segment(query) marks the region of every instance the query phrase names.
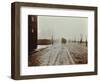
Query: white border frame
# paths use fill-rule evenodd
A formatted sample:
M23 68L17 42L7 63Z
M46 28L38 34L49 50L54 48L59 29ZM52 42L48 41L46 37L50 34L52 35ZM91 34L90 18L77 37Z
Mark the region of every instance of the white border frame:
M21 7L20 10L20 17L21 15L20 20L21 20L20 23L20 31L21 35L20 40L20 75L34 75L49 74L65 73L86 72L94 72L95 69L94 68L95 64L94 66L94 11L83 10L67 9L60 9L50 8L46 8L30 7ZM84 17L88 17L88 64L80 65L72 65L56 66L48 66L32 67L28 67L28 20L27 16L28 14L37 15L49 15L53 16L51 15L60 16L69 16Z

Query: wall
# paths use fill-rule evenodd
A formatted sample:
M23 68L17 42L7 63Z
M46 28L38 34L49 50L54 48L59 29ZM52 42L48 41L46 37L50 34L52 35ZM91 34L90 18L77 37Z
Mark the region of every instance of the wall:
M10 79L10 71L11 67L10 69L11 63L11 2L18 1L32 2L45 3L63 4L74 5L82 5L93 6L97 6L99 7L98 18L98 25L99 23L100 21L100 1L98 0L1 0L0 3L0 54L1 52L0 57L0 82L4 82L2 81L9 82L15 82L15 80ZM72 77L68 77L58 78L42 79L28 80L30 82L34 81L35 82L41 82L39 81L46 82L50 82L55 81L64 82L68 81L72 82L76 81L74 82L83 82L87 81L85 82L92 81L99 82L100 78L100 70L98 74L99 75L87 76ZM100 25L99 24L98 26L98 35L100 35L100 28L99 30ZM100 57L100 51L98 50L99 52L98 53L98 60ZM99 50L100 46L100 43L98 43L98 48ZM100 69L100 65L99 63L98 69ZM24 81L22 82L27 82L27 80L22 80ZM98 42L100 41L100 38L98 38ZM97 61L100 62L100 60Z

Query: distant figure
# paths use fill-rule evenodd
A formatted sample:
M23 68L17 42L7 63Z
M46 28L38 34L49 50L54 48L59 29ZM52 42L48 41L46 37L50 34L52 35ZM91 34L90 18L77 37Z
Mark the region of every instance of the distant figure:
M62 38L61 41L62 44L66 44L66 39L64 38Z

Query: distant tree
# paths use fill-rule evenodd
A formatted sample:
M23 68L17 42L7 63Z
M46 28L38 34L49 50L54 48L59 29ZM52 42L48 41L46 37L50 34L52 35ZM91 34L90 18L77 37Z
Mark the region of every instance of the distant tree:
M81 39L80 37L80 43L84 42L83 41L83 35L80 35Z
M73 42L76 43L76 39L75 38Z
M86 42L86 48L87 46L87 38L85 42Z

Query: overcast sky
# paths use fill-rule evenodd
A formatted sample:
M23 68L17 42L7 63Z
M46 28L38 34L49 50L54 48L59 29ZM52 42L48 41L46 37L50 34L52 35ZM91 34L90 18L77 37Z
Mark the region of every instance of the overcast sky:
M89 18L77 17L65 17L51 16L38 16L38 38L42 38L42 39L46 38L50 39L53 34L53 37L57 39L61 39L63 37L69 40L69 39L74 40L74 39L79 40L80 40L81 35L85 41L86 39L88 35L87 36L88 32L87 34L88 30L87 31L88 27L88 21L87 19Z

